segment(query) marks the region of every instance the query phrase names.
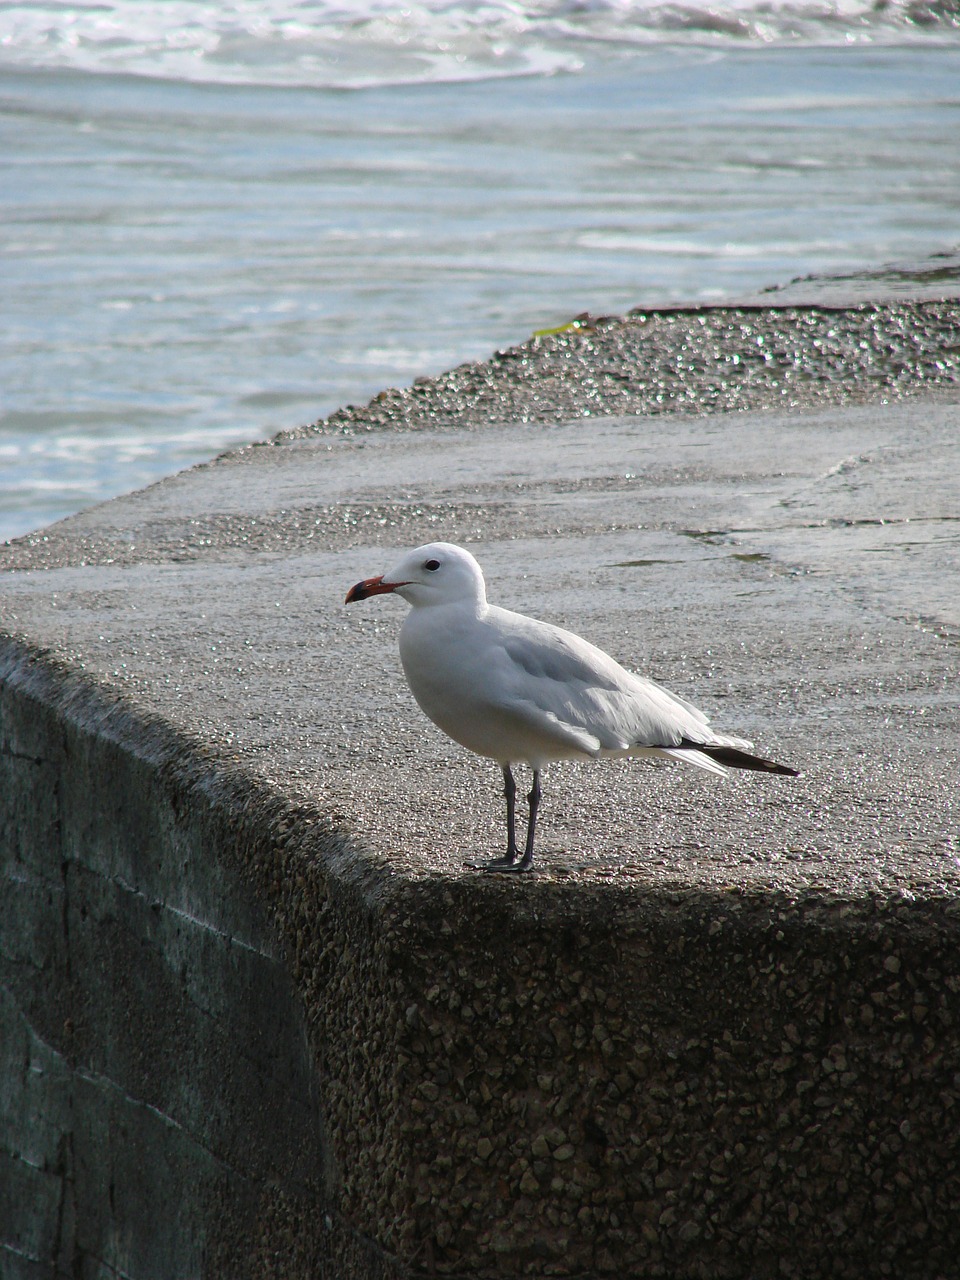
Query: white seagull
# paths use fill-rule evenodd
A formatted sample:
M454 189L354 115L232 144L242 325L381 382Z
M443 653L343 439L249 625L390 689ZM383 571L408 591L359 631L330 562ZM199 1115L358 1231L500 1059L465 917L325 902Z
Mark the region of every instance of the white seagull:
M482 571L474 556L459 546L438 541L408 552L390 572L358 582L346 595L346 604L384 593L397 593L412 606L400 631L399 646L405 677L420 708L441 729L462 746L501 765L507 809L507 849L504 857L474 867L490 871L523 873L532 867L541 771L552 760L653 755L679 760L725 776L726 766L796 777L798 770L750 754L750 741L714 733L701 710L651 681L627 671L603 651L570 631L487 603ZM510 765L525 762L533 771L525 846L519 859L515 828L515 783Z

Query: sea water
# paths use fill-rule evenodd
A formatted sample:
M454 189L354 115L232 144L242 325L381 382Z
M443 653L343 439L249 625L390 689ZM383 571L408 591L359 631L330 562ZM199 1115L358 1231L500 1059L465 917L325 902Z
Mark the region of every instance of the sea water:
M802 275L871 268L955 248L960 241L960 17L954 4L809 0L655 4L648 0L485 0L469 3L308 0L103 0L75 3L0 4L0 128L3 312L0 334L0 537L12 537L247 440L256 440L518 341L582 312L619 313L632 307L739 296Z

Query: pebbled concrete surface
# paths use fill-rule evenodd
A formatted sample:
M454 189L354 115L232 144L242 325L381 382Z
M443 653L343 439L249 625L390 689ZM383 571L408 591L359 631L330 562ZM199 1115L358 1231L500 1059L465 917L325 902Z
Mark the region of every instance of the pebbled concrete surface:
M955 1065L960 1032L957 658L958 434L956 304L931 302L841 311L678 311L578 328L194 470L3 548L4 734L8 908L4 923L5 1025L22 1027L5 1097L14 1220L40 1182L57 1224L3 1237L21 1275L39 1274L51 1250L104 1260L134 1276L156 1273L149 1212L209 1157L179 1156L85 1233L63 1210L63 1186L97 1186L133 1113L160 1118L231 1171L208 1171L182 1236L192 1272L297 1275L325 1265L338 1275L826 1275L947 1275L956 1246ZM395 647L402 602L341 603L352 581L390 567L396 549L440 537L470 543L485 569L491 598L571 627L711 711L714 721L804 771L797 781L738 776L725 784L692 771L630 762L552 768L546 779L537 875L520 885L464 871L465 859L498 849L502 823L495 767L464 754L422 719L403 683ZM50 1131L46 1156L33 1160L16 1117L43 1053L62 1076L30 1105ZM64 1155L64 1098L88 1118L83 1177ZM218 1050L192 1031L182 1056L169 1033L199 1001ZM275 1009L283 1069L262 1060L260 1010ZM265 1081L283 1117L257 1127L250 1110ZM131 993L116 974L138 974L145 953L157 970ZM627 385L641 415L607 416ZM60 937L40 979L35 938ZM725 393L697 349L734 371ZM309 1134L290 1175L291 1133ZM115 1009L105 1023L82 1014L100 1001ZM598 375L616 355L628 381ZM111 1028L132 1013L129 1043ZM783 353L759 358L757 336Z
M739 776L723 786L687 771L623 762L552 769L543 828L543 874L603 859L625 876L671 875L787 885L807 878L852 888L920 874L921 864L898 857L903 839L925 851L925 875L953 878L952 855L934 853L942 787L949 783L957 604L952 570L958 545L956 408L926 404L712 419L634 419L470 431L312 440L238 455L75 518L69 531L84 563L11 575L3 592L6 623L215 749L336 812L375 853L412 874L452 873L499 834L495 768L462 753L420 717L403 683L394 641L404 606L396 600L343 607L344 585L391 566L397 548L441 536L471 543L486 569L491 598L572 627L710 710L717 724L754 736L763 750L800 761L805 778L789 785ZM895 778L901 802L883 816L873 803L882 762ZM769 807L778 812L780 850L770 855ZM606 814L615 802L624 819L611 834ZM319 511L340 518L344 534L329 530ZM691 861L686 842L711 851ZM843 735L828 728L843 713ZM814 813L830 804L832 822Z

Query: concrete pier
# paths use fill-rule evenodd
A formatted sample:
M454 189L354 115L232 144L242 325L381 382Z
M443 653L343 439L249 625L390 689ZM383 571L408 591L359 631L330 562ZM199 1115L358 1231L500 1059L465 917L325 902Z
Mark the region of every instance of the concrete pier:
M180 475L0 549L0 835L5 869L0 899L0 1274L18 1280L52 1276L389 1278L414 1277L952 1277L960 1247L960 735L958 533L960 307L946 301L850 311L689 311L581 326ZM567 625L709 711L715 723L804 771L798 780L738 776L725 783L690 770L631 762L555 767L546 776L537 874L509 881L465 870L467 859L500 850L502 819L497 768L462 752L424 721L402 681L396 647L401 601L341 605L350 583L391 566L400 549L440 537L469 544L485 568L491 600ZM754 364L758 336L795 356ZM824 350L829 329L846 354L835 378Z

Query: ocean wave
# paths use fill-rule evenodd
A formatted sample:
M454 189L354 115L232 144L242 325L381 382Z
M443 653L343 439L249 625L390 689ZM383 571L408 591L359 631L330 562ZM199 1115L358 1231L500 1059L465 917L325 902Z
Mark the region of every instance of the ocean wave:
M723 4L638 0L419 0L400 7L385 0L235 0L215 4L200 0L100 0L70 5L40 0L30 4L0 4L0 67L67 69L197 82L330 88L472 80L578 71L597 50L620 55L661 45L700 47L800 44L901 43L908 41L960 41L960 0L724 0Z

